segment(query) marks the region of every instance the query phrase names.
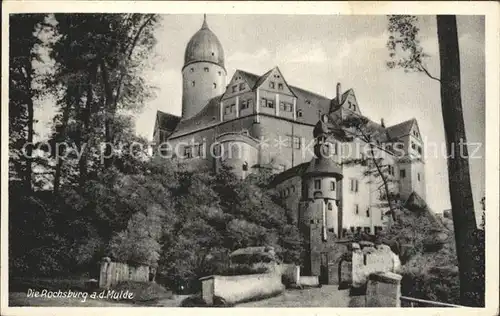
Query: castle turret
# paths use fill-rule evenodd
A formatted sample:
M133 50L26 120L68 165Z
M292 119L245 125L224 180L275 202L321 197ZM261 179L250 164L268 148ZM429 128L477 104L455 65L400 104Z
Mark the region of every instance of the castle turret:
M304 198L312 202L308 212L309 218L318 220L321 224L322 234L323 241L327 239L327 231L339 236L341 231L341 223L339 209L340 192L339 188L340 182L343 176L341 166L336 162L339 155L337 145L328 141L329 136L328 121L328 117L324 114L322 119L318 122L313 132L316 142L314 148L315 157L311 161L303 176L304 190Z
M224 53L223 48L218 38L209 28L205 17L201 29L195 33L188 43L185 52L184 65L182 69L183 81L182 112L182 119L186 119L191 117L198 113L211 99L221 94L225 91L226 81L226 72L224 64Z

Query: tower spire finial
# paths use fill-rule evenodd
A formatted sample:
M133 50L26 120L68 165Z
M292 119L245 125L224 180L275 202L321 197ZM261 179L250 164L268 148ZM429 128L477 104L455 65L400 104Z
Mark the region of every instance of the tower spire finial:
M206 19L206 14L204 14L203 24L202 25L202 29L208 29L208 25Z

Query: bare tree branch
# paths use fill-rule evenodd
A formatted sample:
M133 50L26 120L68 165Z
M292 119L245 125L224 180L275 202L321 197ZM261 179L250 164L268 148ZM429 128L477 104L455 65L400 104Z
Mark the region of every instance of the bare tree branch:
M418 62L420 69L424 72L425 72L428 77L435 80L439 82L441 82L441 79L438 78L431 75L427 69L423 66L422 62Z

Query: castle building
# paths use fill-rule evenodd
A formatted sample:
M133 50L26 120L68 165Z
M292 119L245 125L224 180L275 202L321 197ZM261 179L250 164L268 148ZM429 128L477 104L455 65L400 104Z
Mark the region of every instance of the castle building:
M205 17L200 30L193 35L186 47L182 71L183 89L181 118L158 110L153 135L154 144L166 144L155 148L158 153L188 159L194 168L217 170L223 164L230 166L236 175L243 178L264 168L272 169L276 174L272 183L281 194L284 203L295 215L297 224L307 239L307 259L303 267L306 274L320 276L324 283L335 283L334 271L329 271L332 262L339 258L335 250L335 241L351 233L362 231L372 234L385 227L388 219L387 208L382 206L384 199L384 184L373 170L375 161L366 158L369 153L376 153L378 167L383 171L389 188L403 200L415 193L425 199L424 146L416 120L412 119L390 127L370 121L365 126L373 136L372 147L359 137L348 139L340 125L351 117L363 117L353 90L342 91L340 83L336 84L336 95L331 98L290 85L277 66L260 76L238 69L226 85L224 51L220 41L210 29Z

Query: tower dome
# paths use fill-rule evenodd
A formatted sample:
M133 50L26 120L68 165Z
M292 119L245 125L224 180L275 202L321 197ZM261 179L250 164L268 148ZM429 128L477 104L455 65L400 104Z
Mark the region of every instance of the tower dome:
M217 37L209 28L206 19L206 14L201 28L201 29L192 36L186 47L184 59L184 67L195 62L210 62L218 65L224 68L224 53L222 45Z

